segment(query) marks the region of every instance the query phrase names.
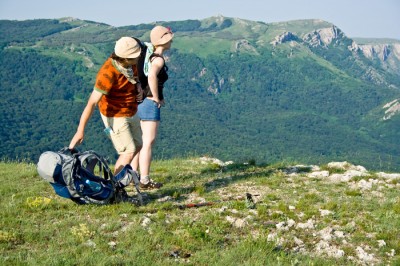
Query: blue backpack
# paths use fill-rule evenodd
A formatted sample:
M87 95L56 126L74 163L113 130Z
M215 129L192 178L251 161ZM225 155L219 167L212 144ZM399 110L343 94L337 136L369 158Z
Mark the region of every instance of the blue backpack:
M140 206L142 203L142 199L139 188L139 177L132 169L130 165L126 165L118 174L114 176L105 159L94 151L79 152L76 150L71 151L67 148L64 148L58 152L48 151L41 154L37 166L37 170L40 176L51 184L56 194L62 197L70 199L79 204L97 204L101 205L128 201ZM133 181L137 191L137 199L128 196L124 188L130 184Z

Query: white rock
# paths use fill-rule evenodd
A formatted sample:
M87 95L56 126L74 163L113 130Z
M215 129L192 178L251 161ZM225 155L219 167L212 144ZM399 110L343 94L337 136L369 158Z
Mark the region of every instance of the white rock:
M367 173L368 172L366 168L362 166L359 165L351 167L351 169L361 172Z
M143 227L147 227L151 222L151 219L147 217L144 217L144 218L141 224Z
M339 249L337 249L335 255L334 253L334 257L339 258L344 256L345 254L345 252L343 250Z
M367 176L368 174L368 173L356 170L348 170L345 173L341 174L332 174L329 178L330 181L336 183L342 182L346 182L350 181L353 177L358 177Z
M281 222L277 224L276 223L276 228L280 231L288 231L289 229L286 222Z
M117 243L113 241L112 241L108 243L109 247L114 248L116 247Z
M130 222L126 224L121 228L121 232L126 232L127 231L134 226L134 223L132 222Z
M320 166L316 165L312 165L311 168L312 166L311 171L316 172L316 171L320 171Z
M157 200L159 202L163 202L172 201L173 198L170 196L166 196Z
M258 211L253 209L249 210L249 213L251 213L255 215L258 215Z
M360 180L357 184L358 188L359 188L363 190L371 190L372 188L372 183L365 180Z
M95 248L96 247L96 243L89 239L89 240L86 241L84 245L90 247Z
M249 221L251 221L255 218L251 215L249 215L245 217L244 220Z
M299 246L303 246L304 244L304 242L300 239L295 236L294 239L295 244Z
M296 226L296 228L305 229L313 229L314 227L314 221L311 219L310 219L305 223L298 223Z
M400 173L392 173L378 172L376 175L381 178L388 179L400 179Z
M296 223L294 220L290 219L287 221L287 224L289 228L294 226Z
M321 216L325 216L333 214L333 212L328 210L319 209L320 213Z
M236 219L230 216L226 216L226 220L232 224L232 222L233 224L235 220Z
M344 232L342 231L335 231L334 234L335 237L340 238L344 238L345 236Z
M247 221L239 218L235 218L230 216L228 216L227 215L226 220L229 222L234 226L237 228L242 228L246 226L248 224Z
M383 240L378 240L378 246L381 247L386 246L386 242Z
M273 233L268 234L267 239L267 241L271 241L270 242L275 240L277 237L277 233L273 232Z
M350 164L346 161L342 162L332 162L328 163L327 167L328 166L330 168L342 170L345 170L349 168L350 166Z
M396 253L394 249L391 249L391 251L389 254L387 251L386 255L388 255L390 257L394 257Z
M357 247L356 249L358 258L362 261L365 262L374 262L375 260L374 256L373 254L369 254L365 251L364 250L362 247Z
M212 163L216 164L220 166L225 166L230 165L234 163L235 162L231 161L224 162L216 158L205 157L201 157L200 160L201 163L203 164Z
M309 173L307 176L311 178L324 178L329 177L329 171L317 171L315 172Z
M236 228L242 228L246 226L248 224L247 221L244 220L239 218L238 220L237 218L233 224Z
M333 231L333 229L329 227L327 227L323 229L318 232L321 238L322 239L326 241L328 241L332 240L332 236L331 234Z
M217 209L217 211L218 213L222 213L226 211L228 208L227 206L222 206L221 208Z
M344 256L345 254L345 252L344 251L339 249L334 246L328 245L330 244L326 241L322 240L320 242L316 244L316 252L320 254L325 254L331 257L339 258Z

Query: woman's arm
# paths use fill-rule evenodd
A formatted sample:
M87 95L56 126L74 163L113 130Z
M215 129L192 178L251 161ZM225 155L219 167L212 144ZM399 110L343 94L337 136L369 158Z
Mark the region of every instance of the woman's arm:
M158 80L157 76L164 65L164 61L163 58L159 57L154 57L154 58L151 63L151 66L150 71L148 77L148 84L150 88L152 95L152 97L147 97L157 103L159 106L157 107L161 107L162 103L159 98L158 85Z

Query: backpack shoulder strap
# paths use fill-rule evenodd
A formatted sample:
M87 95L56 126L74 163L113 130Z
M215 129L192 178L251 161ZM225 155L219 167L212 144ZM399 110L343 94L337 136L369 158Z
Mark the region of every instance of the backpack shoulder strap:
M84 168L92 173L94 173L94 172L96 165L99 165L100 175L101 178L108 180L113 180L113 176L112 172L107 163L106 159L94 151L90 150L79 154L78 157L79 160Z
M150 71L151 65L151 58L154 53L154 46L150 43L146 42L144 43L147 48L146 51L146 56L145 54L143 69L145 76L149 76L148 75Z
M152 62L155 57L159 57L159 58L163 59L164 63L165 61L165 60L163 56L156 53L154 53L150 56L149 60L150 58L150 62L151 60Z

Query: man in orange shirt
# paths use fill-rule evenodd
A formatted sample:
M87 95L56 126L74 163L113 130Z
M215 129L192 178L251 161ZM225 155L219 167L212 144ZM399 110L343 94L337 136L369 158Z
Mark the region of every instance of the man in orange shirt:
M140 120L136 114L137 110L137 105L136 96L141 88L138 82L136 65L141 51L141 49L137 41L130 37L122 37L116 43L114 51L100 69L97 75L94 89L81 116L79 125L77 130L68 147L72 149L83 142L85 128L96 106L98 104L102 119L106 128L105 131L109 136L119 156L118 160L115 164L115 173L118 173L123 167L131 162L133 158L140 150L142 146L142 134L140 124Z

